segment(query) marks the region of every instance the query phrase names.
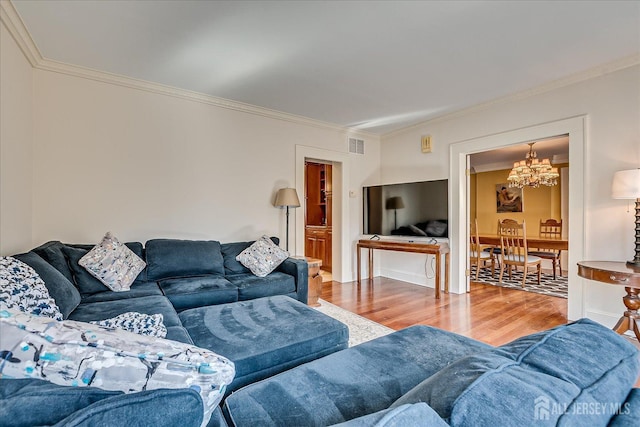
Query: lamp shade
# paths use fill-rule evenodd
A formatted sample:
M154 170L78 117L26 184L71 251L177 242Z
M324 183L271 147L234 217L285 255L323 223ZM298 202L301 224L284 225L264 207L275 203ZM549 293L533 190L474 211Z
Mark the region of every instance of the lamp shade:
M612 188L612 198L617 199L635 199L640 198L640 169L633 169L631 170L618 171L614 174Z
M403 201L402 197L396 196L397 197L392 197L386 200L386 209L401 209L405 207Z
M283 188L278 190L275 201L275 207L300 207L300 202L296 190L293 188Z

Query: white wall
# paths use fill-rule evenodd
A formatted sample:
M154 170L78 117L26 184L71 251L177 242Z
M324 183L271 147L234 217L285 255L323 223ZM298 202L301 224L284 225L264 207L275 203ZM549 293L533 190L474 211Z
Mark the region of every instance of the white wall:
M224 242L253 239L264 233L285 237L285 211L273 207L275 192L282 187L295 185L295 145L318 147L347 154L347 135L342 131L269 118L194 101L43 70L35 71L34 196L33 240L35 244L54 239L73 242L96 242L109 229L122 239L144 241L160 237L216 239ZM357 189L379 165L379 138L367 136L367 155L349 157L353 164L350 185ZM362 214L346 225L347 235L357 234ZM290 245L291 253L300 253L304 248Z
M32 130L33 124L32 97L33 70L31 66L5 26L4 21L0 26L0 201L0 255L14 254L30 249L32 228Z
M507 102L500 102L443 119L433 121L383 138L381 149L381 175L384 182L412 181L423 179L449 178L449 145L459 142L586 114L587 121L584 169L584 186L583 207L585 218L585 258L592 260L627 260L633 255L633 211L627 213L626 202L611 199L610 190L613 173L618 170L640 167L640 126L637 121L640 116L640 66L636 65L556 89L541 92L527 97L519 97ZM583 315L612 326L624 310L621 297L625 294L623 288L580 279L579 286L583 287ZM429 154L419 154L421 135L431 134L435 152ZM409 261L403 269L416 270L420 261ZM575 273L576 265L568 266ZM405 262L396 257L395 262Z

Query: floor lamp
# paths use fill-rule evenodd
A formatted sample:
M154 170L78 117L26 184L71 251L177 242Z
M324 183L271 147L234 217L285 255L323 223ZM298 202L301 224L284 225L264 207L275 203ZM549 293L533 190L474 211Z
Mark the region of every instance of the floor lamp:
M626 262L631 266L640 267L640 168L629 170L619 171L614 174L612 189L612 197L615 199L635 199L635 256L633 260Z
M398 209L402 209L405 207L403 201L402 197L398 196L394 197L392 197L386 200L386 209L389 210L393 209L394 211L394 229L397 229L397 211Z
M300 203L297 194L296 190L293 188L283 188L278 191L276 197L275 204L273 204L277 207L286 207L286 250L289 251L289 207L295 208L300 207Z

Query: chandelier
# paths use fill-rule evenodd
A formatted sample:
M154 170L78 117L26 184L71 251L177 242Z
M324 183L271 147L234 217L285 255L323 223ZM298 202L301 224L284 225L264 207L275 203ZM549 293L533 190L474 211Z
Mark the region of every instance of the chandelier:
M536 188L541 185L550 186L557 185L557 179L559 176L558 169L551 166L549 159L539 160L535 151L532 150L535 143L528 143L530 150L526 155L526 159L515 163L507 179L509 183L509 187L518 187L516 188L531 187Z

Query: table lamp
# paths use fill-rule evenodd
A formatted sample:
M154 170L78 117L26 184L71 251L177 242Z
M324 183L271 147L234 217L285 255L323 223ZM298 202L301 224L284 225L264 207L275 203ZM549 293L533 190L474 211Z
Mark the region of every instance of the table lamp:
M614 174L612 189L612 197L615 199L635 199L635 256L633 260L626 262L631 266L640 267L640 168L629 170L619 171Z
M274 205L277 207L286 207L286 250L289 250L288 246L289 242L289 208L291 207L295 208L300 207L300 203L297 194L296 190L293 188L283 188L277 191L276 199Z

